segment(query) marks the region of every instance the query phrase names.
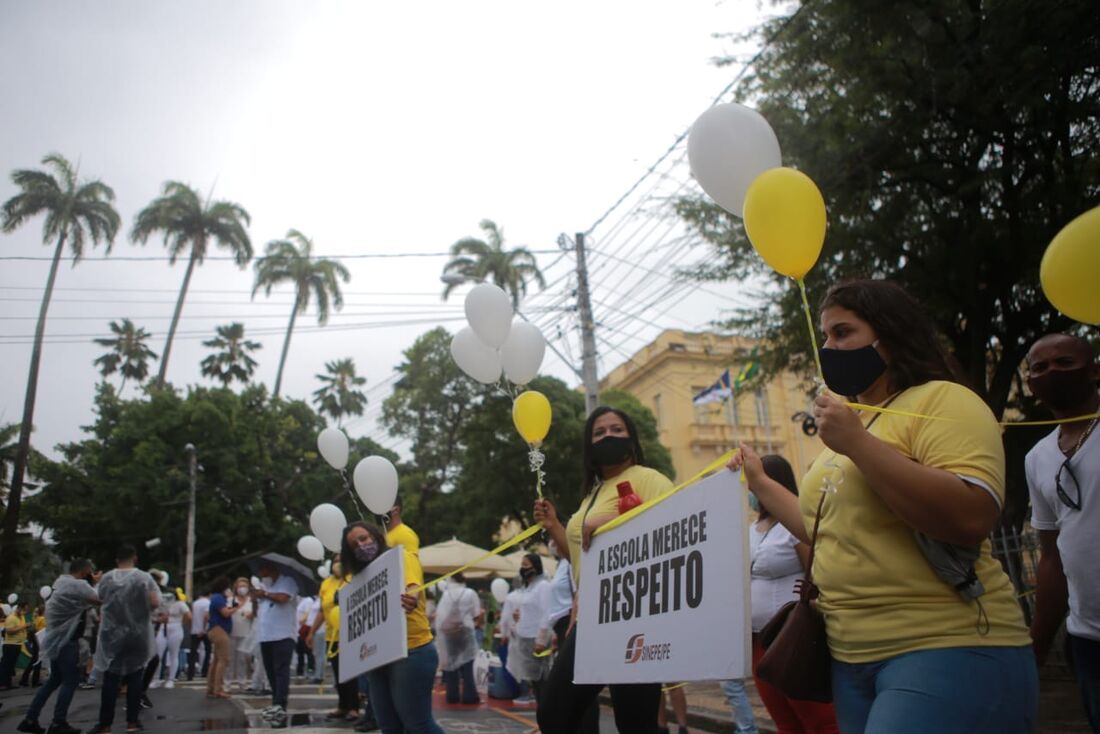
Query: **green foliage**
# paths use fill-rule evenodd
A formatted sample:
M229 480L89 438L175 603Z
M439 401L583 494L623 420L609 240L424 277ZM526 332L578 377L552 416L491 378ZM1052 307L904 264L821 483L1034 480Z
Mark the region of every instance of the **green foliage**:
M837 0L804 2L792 17L765 22L758 35L773 40L738 91L767 117L783 146L784 161L814 178L826 199L830 225L822 257L805 281L813 299L822 297L828 286L850 277L895 278L927 306L971 384L1000 416L1028 345L1041 334L1071 326L1050 307L1040 291L1037 274L1044 246L1063 225L1100 199L1100 106L1098 11L1092 0L1042 4L1023 0L983 3L943 0L873 4ZM748 244L741 222L700 197L679 202L679 213L713 246L718 262L697 272L702 277L739 280L752 275L768 276L774 286L760 294L759 307L735 313L728 326L772 346L764 358L768 372L786 365L809 372L812 361L797 288L769 271Z
M109 348L108 352L94 360L104 378L109 376L117 371L121 377L119 391L120 395L128 379L143 380L148 376L150 360L155 360L158 356L145 344L151 335L143 328L138 328L129 318L124 318L121 323L111 320L109 327L114 334L114 338L98 338L93 340L96 344Z
M201 361L201 371L203 375L221 382L223 387L227 387L235 380L247 385L258 364L249 354L263 347L261 343L245 339L244 334L244 325L238 322L234 323L217 327L215 338L203 342L203 345L216 351Z
M486 219L481 221L480 226L488 241L475 238L464 238L454 243L450 250L452 258L445 267L444 274L460 276L467 280L477 282L483 281L492 282L510 294L515 306L527 292L527 280L533 280L541 288L545 288L545 280L537 265L536 257L525 247L505 249L503 233L493 221ZM443 292L444 301L450 294L460 283L448 283Z
M322 387L313 393L313 401L320 412L333 418L339 426L345 416L355 415L362 416L367 403L367 396L358 388L367 383L366 378L357 375L355 365L351 357L326 363L326 373L315 375L322 383Z
M120 400L109 385L102 384L96 397L96 418L85 439L61 446L62 461L43 461L35 473L45 481L43 491L26 501L28 518L50 528L61 558L88 555L102 565L110 565L114 548L123 541L137 544L142 567L158 566L182 581L189 486L187 443L195 444L198 459L196 576L200 581L224 572L244 572L241 559L249 554L271 550L293 556L296 539L308 531L308 514L317 503L331 501L342 507L349 518L358 517L341 479L316 453L316 435L325 423L305 402L271 400L263 386L250 386L238 394L226 389L191 388L185 396L166 390L152 390L140 400ZM368 439L358 439L352 447L356 455L380 454L397 458ZM158 536L163 542L148 550L143 542Z

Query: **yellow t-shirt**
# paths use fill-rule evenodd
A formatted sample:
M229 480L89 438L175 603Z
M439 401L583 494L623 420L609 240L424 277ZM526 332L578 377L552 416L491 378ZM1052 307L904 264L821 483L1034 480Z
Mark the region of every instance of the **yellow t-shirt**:
M580 507L569 520L566 529L571 565L575 586L579 586L582 549L581 550L583 523L586 517L595 518L604 515L618 516L618 499L617 484L626 481L630 482L634 490L644 501L648 501L666 493L673 488L672 482L657 470L647 467L635 465L630 467L616 476L603 481L596 491L595 501L591 491L582 500Z
M46 624L45 615L36 615L34 618L34 626L36 632L45 629Z
M21 645L26 642L27 636L26 623L22 615L13 612L5 618L5 634L3 642L6 645Z
M325 626L325 641L332 642L339 640L340 622L340 613L339 604L335 603L336 592L347 584L347 580L334 576L330 576L321 582L319 594Z
M408 551L418 556L420 545L419 536L406 524L403 523L387 532L385 537L387 546L391 548L401 545Z
M433 637L426 613L426 592L420 591L416 608L406 615L407 625L407 645L410 650L424 645L432 641ZM409 585L423 586L424 581L423 572L417 556L406 548L404 557L406 589Z
M818 605L824 614L831 653L840 661L852 663L874 662L917 650L965 646L1021 646L1031 644L1011 582L991 553L989 539L983 541L975 569L986 591L979 599L989 619L989 634L978 633L978 603L965 600L935 574L915 541L913 529L894 514L867 483L857 466L847 457L826 449L815 461L803 480L800 505L807 532L811 532L824 478L841 478L833 462L844 474L836 492L825 499L814 560L814 580L822 590ZM904 455L924 465L943 469L991 491L1001 505L1004 499L1004 457L999 426L989 408L975 393L956 383L934 381L905 390L890 404L889 408L951 419L937 420L881 414L869 431Z

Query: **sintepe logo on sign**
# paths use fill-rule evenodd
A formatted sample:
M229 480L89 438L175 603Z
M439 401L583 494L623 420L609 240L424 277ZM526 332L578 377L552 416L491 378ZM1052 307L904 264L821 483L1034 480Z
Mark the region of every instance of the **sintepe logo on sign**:
M625 657L625 664L631 664L636 663L641 658L645 645L645 639L644 634L634 634L627 642Z
M365 660L371 655L375 653L377 649L377 645L369 645L365 642L361 644L359 654L360 660Z

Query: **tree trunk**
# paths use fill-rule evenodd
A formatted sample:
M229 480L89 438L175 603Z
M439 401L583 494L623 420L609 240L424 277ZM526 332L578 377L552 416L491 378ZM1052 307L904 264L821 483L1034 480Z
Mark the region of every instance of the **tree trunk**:
M193 246L185 275L175 308L156 380L156 389L164 389L166 373L172 345L185 298L196 261L196 252L200 250L197 243Z
M15 551L24 478L29 459L31 436L43 339L48 310L66 237L64 231L59 238L51 265L36 327L26 390L23 415L11 480L0 542L0 588L11 588L14 583L12 569L17 560Z
M273 391L273 398L277 398L280 391L285 362L287 357L290 340L299 308L297 301L294 304L282 350L278 369Z

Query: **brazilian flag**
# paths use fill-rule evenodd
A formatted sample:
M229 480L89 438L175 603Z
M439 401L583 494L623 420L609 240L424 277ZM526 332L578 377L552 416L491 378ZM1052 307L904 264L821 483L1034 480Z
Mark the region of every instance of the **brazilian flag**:
M760 363L758 359L758 347L754 347L747 360L738 374L735 383L735 387L739 387L750 380L758 374L760 370Z

